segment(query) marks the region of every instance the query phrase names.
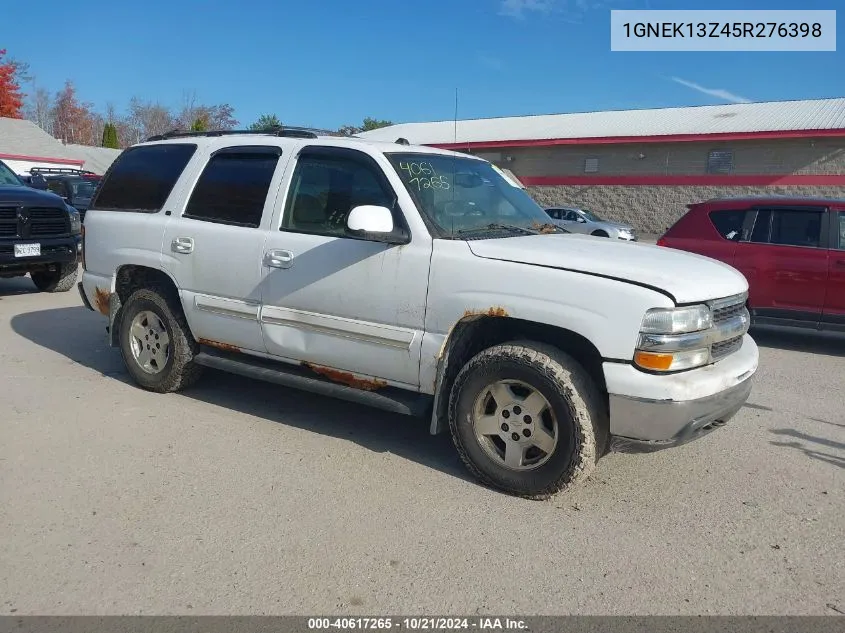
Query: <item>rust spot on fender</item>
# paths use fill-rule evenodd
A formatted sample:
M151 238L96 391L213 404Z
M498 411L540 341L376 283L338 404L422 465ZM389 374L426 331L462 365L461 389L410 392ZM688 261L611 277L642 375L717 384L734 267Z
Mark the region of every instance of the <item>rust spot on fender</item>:
M226 343L219 342L207 339L202 338L198 340L198 344L213 347L219 350L230 352L240 352L241 350L236 346Z
M334 382L365 391L374 391L386 387L387 383L382 380L370 378L362 378L351 373L342 371L308 362L302 362L303 366L320 375Z
M503 317L507 317L508 315L507 311L502 306L493 306L485 310L466 310L463 316L464 318L478 316Z
M109 305L110 293L106 290L99 288L95 288L95 305L98 311L105 316L109 316Z
M549 223L540 224L539 222L534 222L532 225L532 229L539 231L542 234L548 234L557 232L557 226L553 224Z

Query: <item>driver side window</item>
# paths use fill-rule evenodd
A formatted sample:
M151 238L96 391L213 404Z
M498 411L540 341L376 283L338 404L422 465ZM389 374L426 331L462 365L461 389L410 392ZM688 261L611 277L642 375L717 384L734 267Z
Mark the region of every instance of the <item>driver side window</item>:
M391 208L394 199L382 186L370 168L356 161L341 157L303 157L297 164L289 191L281 230L341 237L346 236L346 222L351 209L363 205L374 205Z

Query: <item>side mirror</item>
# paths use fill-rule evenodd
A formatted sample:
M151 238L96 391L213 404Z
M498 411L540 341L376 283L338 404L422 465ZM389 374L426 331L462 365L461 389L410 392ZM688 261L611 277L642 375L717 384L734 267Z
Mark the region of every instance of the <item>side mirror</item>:
M347 218L347 229L351 235L370 240L391 243L407 243L407 237L406 233L395 226L391 210L386 207L374 205L361 205L352 209Z

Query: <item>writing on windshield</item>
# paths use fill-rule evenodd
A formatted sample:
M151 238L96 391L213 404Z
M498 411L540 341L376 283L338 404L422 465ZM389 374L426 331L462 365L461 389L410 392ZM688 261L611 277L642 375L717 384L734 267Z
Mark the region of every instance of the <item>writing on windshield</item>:
M435 168L430 162L422 161L418 162L399 162L399 169L407 173L408 177L407 183L412 186L415 186L418 191L431 188L448 190L451 186L446 176L437 174Z

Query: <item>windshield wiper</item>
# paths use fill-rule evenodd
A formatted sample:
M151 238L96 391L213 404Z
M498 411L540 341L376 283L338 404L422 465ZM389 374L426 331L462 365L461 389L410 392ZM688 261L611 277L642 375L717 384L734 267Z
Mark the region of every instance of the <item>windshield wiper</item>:
M528 235L535 235L539 234L539 231L516 225L500 223L492 223L481 227L462 229L455 232L456 235L463 235L480 232L500 230L508 230L517 232Z

